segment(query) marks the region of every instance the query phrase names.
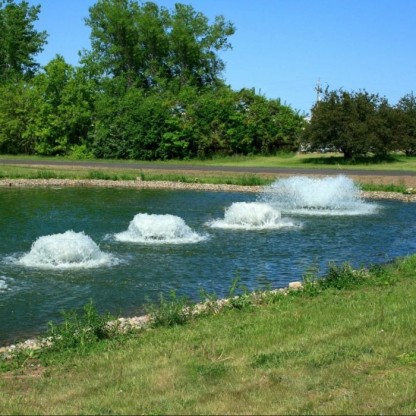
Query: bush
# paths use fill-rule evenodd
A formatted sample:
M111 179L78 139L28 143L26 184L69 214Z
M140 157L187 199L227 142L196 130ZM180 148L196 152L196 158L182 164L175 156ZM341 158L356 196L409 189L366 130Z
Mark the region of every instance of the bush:
M345 263L338 267L335 263L329 263L329 269L324 278L317 281L319 287L323 289L332 288L339 290L345 289L349 289L355 286L362 284L369 275L367 269L361 269L357 270L353 269L349 263Z

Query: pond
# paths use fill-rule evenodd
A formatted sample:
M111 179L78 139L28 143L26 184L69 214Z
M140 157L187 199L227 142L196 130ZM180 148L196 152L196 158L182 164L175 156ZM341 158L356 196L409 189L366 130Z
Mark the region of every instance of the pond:
M199 301L201 290L221 296L226 296L235 277L250 289L286 286L290 281L299 280L308 269L317 268L323 273L329 262L350 262L355 266L386 262L398 256L416 252L416 205L393 201L359 202L358 210L350 206L344 211L332 200L326 203L330 208L324 210L316 199L307 207L303 201L295 209L279 197L280 189L274 188L263 194L185 191L86 188L39 189L10 189L0 189L0 345L44 332L49 321L61 319L61 310L82 307L92 298L100 312L107 311L124 316L141 314L145 303L158 300L159 294L173 290ZM314 184L306 184L311 190Z

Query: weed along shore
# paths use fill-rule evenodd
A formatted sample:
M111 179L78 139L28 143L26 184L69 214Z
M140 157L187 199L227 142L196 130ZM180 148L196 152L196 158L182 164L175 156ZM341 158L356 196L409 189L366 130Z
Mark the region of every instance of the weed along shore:
M153 326L169 326L175 323L175 316L164 316L163 307L169 306L174 309L177 308L175 312L184 322L199 315L210 313L219 313L228 308L233 307L243 299L247 302L253 302L261 304L262 300L270 296L281 295L285 296L289 295L291 291L303 290L303 284L299 281L290 282L287 287L261 292L246 293L241 298L237 295L230 298L207 300L201 303L192 304L182 305L182 301L175 302L175 298L170 300L161 302L162 309L157 305L150 306L151 312L145 315L129 317L121 317L102 321L105 325L107 332L115 334L119 333L122 334L131 331L136 331L146 329ZM63 342L58 338L62 335L56 336L43 337L45 338L31 338L19 343L6 346L0 346L0 356L2 353L4 358L9 358L25 350L38 350L44 348L51 348L55 342ZM86 310L93 305L87 305ZM172 322L167 321L172 318Z
M166 181L153 180L147 181L138 178L135 180L111 180L89 179L0 179L0 187L5 188L46 187L96 187L117 188L150 189L185 190L239 192L245 192L258 193L265 187L258 185L253 186L246 185L203 183L198 182L198 178L195 178L196 182ZM405 193L401 192L371 191L361 191L362 198L371 199L385 199L396 200L406 202L416 202L416 194L413 188L406 188Z

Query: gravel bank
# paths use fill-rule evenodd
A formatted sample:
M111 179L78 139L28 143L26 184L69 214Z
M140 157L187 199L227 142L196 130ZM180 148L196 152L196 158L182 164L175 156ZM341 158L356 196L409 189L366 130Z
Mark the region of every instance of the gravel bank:
M109 180L88 180L66 179L2 179L0 182L0 187L95 187L118 188L147 189L161 189L184 190L218 191L235 192L258 192L263 188L260 186L244 186L221 184L211 184L191 183L163 181L119 180L115 181Z
M130 330L137 330L149 327L152 323L152 315L144 315L125 318L119 318L106 324L109 329L114 329L120 333L124 333ZM52 346L51 340L47 338L32 338L16 344L0 347L0 356L6 359L23 350L36 350ZM191 316L198 316L207 311L215 314L220 312L230 304L230 298L225 298L196 304L190 308L185 308L184 311ZM288 295L289 291L295 291L304 289L301 281L292 282L286 287L263 292L253 292L251 295L254 300L263 298L269 294L277 294Z
M8 188L39 187L95 187L118 188L145 189L159 189L182 190L214 191L237 192L247 192L258 193L265 187L261 186L246 186L222 184L212 184L192 183L161 181L143 181L139 180L133 181L89 180L62 179L0 179L0 187ZM416 202L416 194L406 194L391 192L362 192L362 197L370 199L383 199L398 200L406 202Z

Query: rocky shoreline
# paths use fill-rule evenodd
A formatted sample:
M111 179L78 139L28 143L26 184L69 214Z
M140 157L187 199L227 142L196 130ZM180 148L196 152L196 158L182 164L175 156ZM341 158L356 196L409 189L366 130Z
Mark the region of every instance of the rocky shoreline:
M51 188L70 187L94 187L117 188L146 189L186 190L203 191L243 192L259 193L263 190L265 186L248 186L224 184L214 184L177 182L163 181L143 181L138 178L137 180L96 180L74 179L0 179L0 187L5 188L49 187ZM416 202L416 194L412 193L406 194L395 192L368 192L364 191L360 193L364 199L383 199L396 200L406 202Z
M107 326L109 330L114 330L120 333L125 333L132 330L139 330L148 328L152 322L152 315L143 315L124 318L124 316L113 321L108 322ZM6 346L0 347L0 356L6 359L24 350L37 350L49 347L53 344L49 338L32 338L18 343ZM187 307L184 311L191 316L197 316L207 312L216 313L220 312L229 305L232 299L226 298L194 304L191 308ZM254 298L261 299L268 295L275 295L280 294L284 296L291 291L303 290L302 282L296 281L291 283L286 287L263 292L254 292L248 296ZM235 299L239 297L236 295Z

